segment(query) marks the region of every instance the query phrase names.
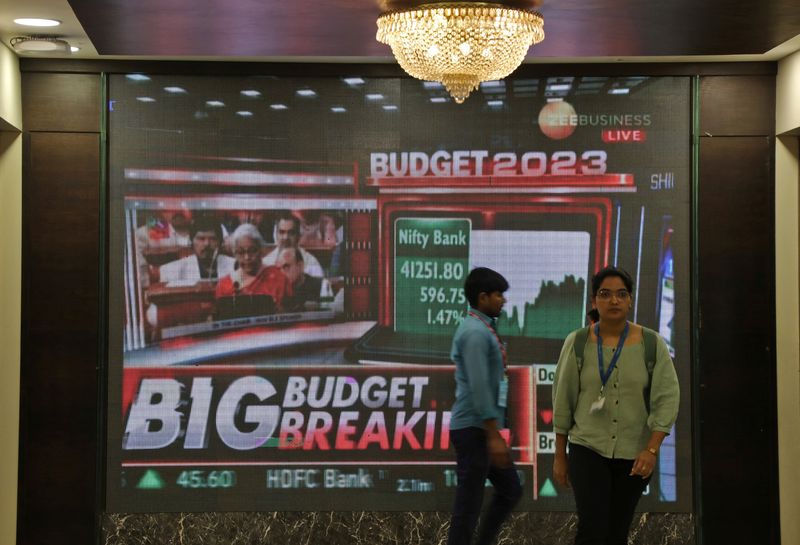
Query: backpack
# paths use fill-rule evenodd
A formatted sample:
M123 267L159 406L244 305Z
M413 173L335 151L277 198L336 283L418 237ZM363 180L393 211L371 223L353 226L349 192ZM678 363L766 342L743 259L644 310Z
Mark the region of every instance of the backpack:
M648 386L645 393L645 400L648 413L650 406L650 384L652 381L653 370L655 366L657 357L657 350L658 334L654 331L646 327L642 327L643 339L645 351L645 362L649 378L648 382ZM578 368L578 375L582 372L584 349L590 335L591 324L588 327L582 328L576 332L573 350L576 360Z

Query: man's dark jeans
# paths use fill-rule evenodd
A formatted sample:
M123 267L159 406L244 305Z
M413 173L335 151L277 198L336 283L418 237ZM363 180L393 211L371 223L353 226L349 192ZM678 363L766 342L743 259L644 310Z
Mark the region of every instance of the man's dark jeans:
M489 545L494 542L502 524L522 496L522 489L515 467L501 468L491 465L487 448L486 434L484 429L472 427L450 431L450 439L456 449L458 482L447 545L469 545L478 519L484 494L485 482L488 477L494 488L494 494L490 505L482 518L481 527L478 533L477 545Z

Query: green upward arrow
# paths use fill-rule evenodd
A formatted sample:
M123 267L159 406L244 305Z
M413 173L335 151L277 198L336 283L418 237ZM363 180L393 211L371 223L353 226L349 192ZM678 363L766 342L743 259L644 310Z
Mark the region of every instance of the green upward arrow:
M556 490L553 484L549 478L546 478L544 483L539 492L539 496L546 497L555 497L558 495Z
M144 474L136 486L136 488L143 489L162 489L165 485L158 472L154 471L156 470L148 469Z

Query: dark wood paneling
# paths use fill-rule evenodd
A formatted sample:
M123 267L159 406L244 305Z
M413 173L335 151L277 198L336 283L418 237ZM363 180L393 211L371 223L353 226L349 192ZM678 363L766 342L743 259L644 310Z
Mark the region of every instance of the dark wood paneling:
M698 224L700 330L699 335L699 399L695 400L696 414L699 419L699 454L701 481L701 505L703 544L779 544L775 362L774 243L773 228L774 222L773 139L765 137L701 138Z
M96 468L95 451L97 439L98 264L100 151L99 134L51 133L26 133L24 144L23 205L23 247L21 405L18 544L90 544L94 540Z
M23 126L25 131L51 131L96 132L100 131L100 115L101 111L100 94L100 80L96 74L22 73L22 92Z
M771 76L714 76L701 79L701 108L700 131L701 135L714 136L738 135L767 136L774 134L775 120L775 78Z
M200 5L182 0L141 0L134 2L99 0L69 0L69 4L95 48L101 55L225 57L386 57L391 54L389 47L376 41L376 19L380 13L379 0L205 1ZM640 0L560 0L556 2L541 2L540 10L545 20L546 38L527 52L530 58L555 57L684 56L765 53L800 33L800 11L795 0L771 0L767 2L752 2L744 0L673 0L666 2L644 2Z
M224 63L209 61L78 60L66 59L20 58L20 70L24 73L47 72L95 74L100 72L117 73L140 72L151 74L225 76L236 75L240 76L255 75L337 77L357 75L374 78L381 77L409 77L396 63L375 62L355 65L335 63L289 63L243 62ZM627 63L607 64L524 64L514 71L512 78L564 76L676 76L713 75L749 75L774 77L777 72L777 62L719 63Z

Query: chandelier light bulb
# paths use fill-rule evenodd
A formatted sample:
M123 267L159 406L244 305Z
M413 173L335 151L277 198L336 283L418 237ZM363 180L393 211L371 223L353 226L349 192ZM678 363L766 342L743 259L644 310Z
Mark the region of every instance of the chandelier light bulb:
M463 103L467 97L482 81L499 80L509 75L522 63L530 46L544 40L543 19L537 12L497 4L474 2L454 2L425 4L417 7L384 13L377 20L377 40L390 46L400 66L411 76L426 81L437 81L443 84L457 103Z

